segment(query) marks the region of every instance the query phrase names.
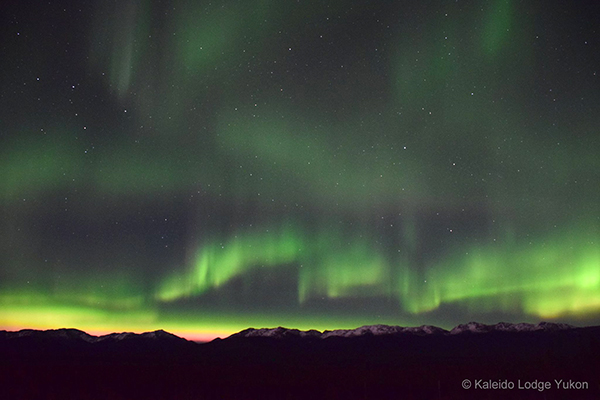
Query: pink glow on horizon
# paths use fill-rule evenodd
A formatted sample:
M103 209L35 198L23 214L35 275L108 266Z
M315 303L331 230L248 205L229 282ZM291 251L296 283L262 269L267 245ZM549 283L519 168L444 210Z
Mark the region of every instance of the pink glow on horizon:
M221 338L222 339L228 337L235 332L227 332L221 331L222 332L213 331L206 332L198 331L179 331L175 330L171 331L165 329L165 331L172 334L190 341L201 342L209 342L217 338ZM62 329L60 328L48 328L12 326L0 326L0 330L12 332L17 332L23 330L51 330ZM83 331L92 336L102 336L114 333L122 333L123 331L118 329L114 331L94 329L85 329L73 328ZM128 332L139 334L153 331L124 330Z

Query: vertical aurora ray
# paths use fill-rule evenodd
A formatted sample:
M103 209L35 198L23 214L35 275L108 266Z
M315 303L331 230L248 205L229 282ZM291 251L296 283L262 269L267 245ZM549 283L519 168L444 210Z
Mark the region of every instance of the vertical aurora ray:
M171 300L184 296L198 295L210 288L217 288L235 276L253 269L283 265L296 261L300 252L302 252L303 243L294 231L285 229L268 229L264 232L256 234L240 233L236 234L229 240L209 243L199 248L189 270L183 273L178 273L166 279L157 296L160 300Z
M137 74L141 68L141 63L148 55L152 36L149 28L148 19L150 11L150 3L146 0L127 0L113 6L99 5L96 11L98 16L94 22L92 39L90 45L91 51L90 58L95 67L107 72L102 75L107 75L109 90L117 95L119 100L130 99L132 94L140 85L136 81Z
M298 228L268 228L257 232L236 233L230 240L200 246L191 268L185 273L177 273L167 278L156 296L162 300L171 300L187 296L198 295L210 288L217 288L236 276L267 267L289 267L293 264L299 267L298 288L298 299L300 303L312 296L324 295L331 298L347 296L358 287L368 287L370 296L373 290L384 286L388 266L381 256L371 251L366 242L346 237L335 231L323 232L312 238Z
M491 6L487 16L482 37L482 49L492 55L497 53L505 43L509 41L512 22L512 0L496 0Z
M582 224L565 235L548 235L524 244L505 244L471 247L452 262L453 267L449 265L437 266L432 269L427 280L440 294L440 299L436 306L444 302L464 302L470 307L481 308L483 300L489 310L507 308L505 312L518 307L526 314L547 318L571 314L585 313L597 306L600 289L600 252L597 247L598 234L590 235L593 230L585 229Z

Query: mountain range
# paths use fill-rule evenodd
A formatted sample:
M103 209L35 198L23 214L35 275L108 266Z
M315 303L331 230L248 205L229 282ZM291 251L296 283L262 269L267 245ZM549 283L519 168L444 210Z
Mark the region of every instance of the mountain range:
M37 398L135 399L139 398L182 399L214 398L225 399L304 399L308 398L379 399L478 399L483 398L600 399L600 327L577 327L556 323L524 324L500 323L492 325L470 322L448 330L433 326L408 327L373 325L347 330L324 331L275 328L247 329L225 338L205 343L192 342L161 330L139 334L119 332L97 337L76 329L0 331L0 398L32 399ZM574 387L558 388L558 381L586 385L578 389ZM532 388L533 382L544 383L544 389ZM514 388L492 389L503 384ZM465 380L473 386L465 388ZM520 384L530 386L519 389Z
M435 326L427 325L416 327L407 327L384 325L368 325L353 329L327 330L323 332L315 330L302 331L297 329L290 329L282 327L272 328L249 328L234 334L230 338L253 337L286 338L315 338L324 339L332 337L344 337L348 338L369 335L376 336L423 335L452 335L468 333L514 332L553 331L559 330L578 329L574 326L562 323L540 322L539 324L521 323L516 324L503 322L491 325L474 322L460 324L449 331ZM141 339L177 341L187 340L163 330L159 330L138 334L129 332L115 333L99 336L94 336L80 330L71 328L44 330L25 329L18 331L0 331L0 341L26 337L33 338L76 340L92 343L105 343L130 339Z
M452 335L468 333L513 332L552 331L570 329L577 329L570 325L561 323L541 322L539 324L519 323L515 324L511 323L501 322L493 325L489 325L476 322L470 322L466 324L460 324L449 331L435 326L428 325L424 325L417 327L406 327L383 325L370 325L364 326L354 329L344 329L320 332L316 330L302 331L295 329L289 329L281 327L275 328L263 328L259 329L249 328L231 336L234 337L271 337L275 338L298 337L318 338L323 339L331 337L355 337L367 335L379 336L386 335L398 336L399 335Z

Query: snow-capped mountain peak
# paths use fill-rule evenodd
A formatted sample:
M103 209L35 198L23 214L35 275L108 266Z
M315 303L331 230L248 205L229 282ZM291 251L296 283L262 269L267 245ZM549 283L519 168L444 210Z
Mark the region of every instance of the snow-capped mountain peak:
M415 335L419 336L440 335L477 334L492 332L520 332L543 331L552 331L575 328L569 324L542 322L536 325L528 323L513 323L501 322L492 325L480 323L472 321L465 324L458 325L449 331L439 327L428 325L424 325L417 327L405 327L385 325L367 325L352 329L346 329L328 330L321 332L315 330L303 331L281 327L273 328L249 328L233 335L230 337L253 337L284 338L303 338L307 337L324 339L334 337L345 337L343 338L370 336L386 336Z

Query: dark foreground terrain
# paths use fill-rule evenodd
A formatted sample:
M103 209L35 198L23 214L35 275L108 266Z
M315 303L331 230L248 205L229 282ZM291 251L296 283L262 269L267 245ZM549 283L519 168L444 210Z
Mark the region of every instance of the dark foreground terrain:
M39 331L0 332L0 398L5 399L418 399L600 399L600 327L575 328L558 324L507 324L487 325L468 323L447 331L433 327L406 328L382 326L361 327L355 330L326 332L289 330L282 328L243 331L226 339L202 344L187 341L162 331L141 334L118 334L96 337L74 329Z

